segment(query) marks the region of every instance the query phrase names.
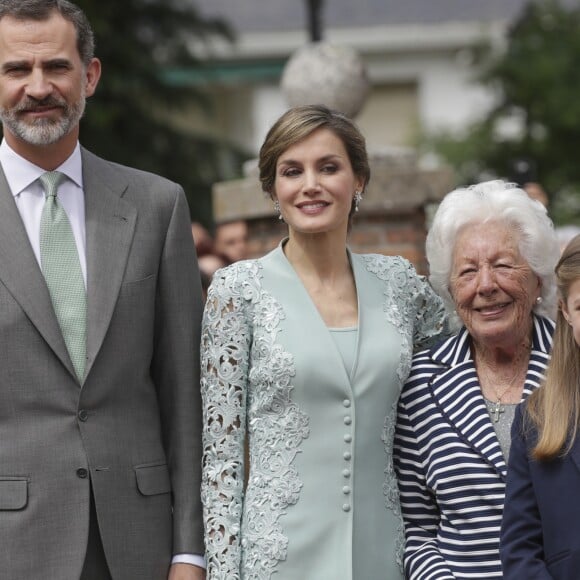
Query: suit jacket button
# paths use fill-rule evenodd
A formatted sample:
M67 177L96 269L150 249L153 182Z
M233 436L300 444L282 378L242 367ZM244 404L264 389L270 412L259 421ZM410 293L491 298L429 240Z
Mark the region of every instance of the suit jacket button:
M78 416L79 420L83 422L87 421L88 417L88 412L85 410L83 409L78 412Z
M76 473L79 478L84 479L88 477L88 470L84 468L81 468L77 469Z

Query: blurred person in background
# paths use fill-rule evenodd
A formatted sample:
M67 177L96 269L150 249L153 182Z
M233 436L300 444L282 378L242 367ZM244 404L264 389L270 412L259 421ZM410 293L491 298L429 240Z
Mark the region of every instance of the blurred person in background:
M547 194L543 187L539 183L535 182L526 182L521 188L533 199L539 202L547 208L549 203L549 199Z
M214 242L214 252L219 255L224 256L230 264L247 258L248 232L248 227L246 222L242 220L237 220L218 224L215 229Z
M191 230L194 241L196 252L198 258L205 255L213 252L214 243L211 235L207 229L199 222L195 221L191 223Z
M215 249L214 241L208 230L200 222L192 222L191 227L197 254L197 258L200 274L203 300L205 301L208 289L214 274L217 270L226 266L232 263L227 257L219 253Z

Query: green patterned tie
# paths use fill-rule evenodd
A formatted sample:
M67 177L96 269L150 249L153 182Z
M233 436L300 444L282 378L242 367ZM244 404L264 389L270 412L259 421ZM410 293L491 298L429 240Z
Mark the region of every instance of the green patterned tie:
M41 266L49 291L57 318L77 376L81 382L84 377L86 350L86 292L78 253L72 229L66 213L57 199L57 189L66 177L62 172L52 171L43 174L39 179L44 189L46 198L41 218L40 231L40 244Z

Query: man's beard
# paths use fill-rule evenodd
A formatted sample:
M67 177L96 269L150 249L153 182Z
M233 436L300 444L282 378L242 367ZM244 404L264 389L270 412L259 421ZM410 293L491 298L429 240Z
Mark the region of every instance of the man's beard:
M32 145L40 146L53 144L68 134L78 124L84 113L86 101L84 91L78 101L70 105L63 99L51 96L41 100L37 100L29 97L11 109L0 108L0 120L5 128L23 141ZM19 113L36 109L42 107L60 107L63 115L56 119L42 118L35 119L30 122L20 118Z

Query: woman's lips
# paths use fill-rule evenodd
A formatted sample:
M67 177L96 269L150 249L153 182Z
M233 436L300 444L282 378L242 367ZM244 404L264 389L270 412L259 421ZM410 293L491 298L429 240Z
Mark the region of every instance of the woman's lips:
M487 317L491 317L495 315L500 314L508 307L510 303L499 303L501 304L488 305L481 307L474 308L483 316Z
M316 214L321 212L325 208L329 205L327 202L320 201L316 202L311 202L298 204L297 207L299 209L303 212L309 214Z

